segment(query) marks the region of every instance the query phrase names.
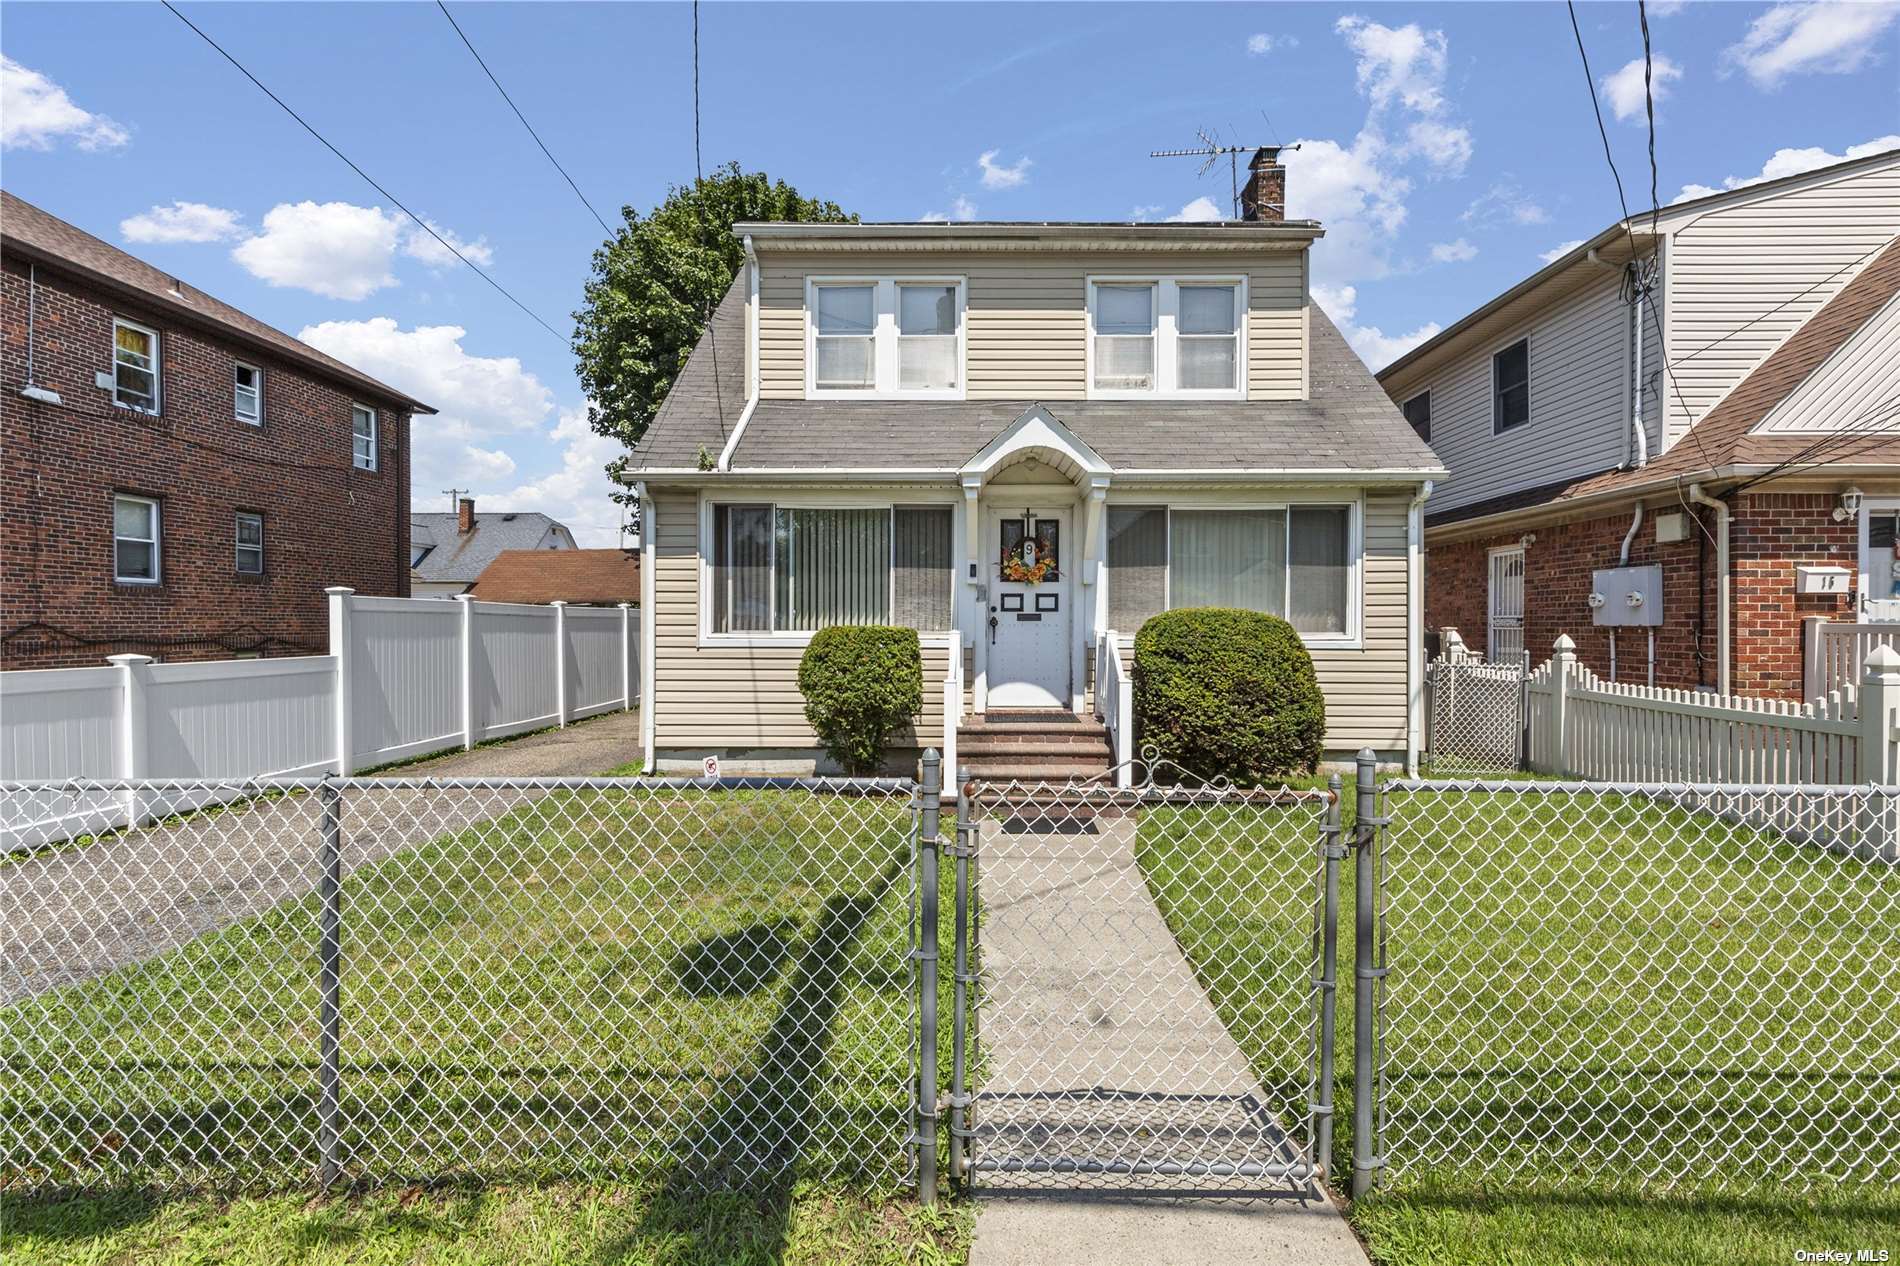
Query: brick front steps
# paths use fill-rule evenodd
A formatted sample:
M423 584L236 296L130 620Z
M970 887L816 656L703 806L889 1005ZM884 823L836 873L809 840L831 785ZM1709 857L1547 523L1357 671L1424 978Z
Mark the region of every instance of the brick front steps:
M1104 777L1111 768L1112 757L1105 728L1097 720L1059 711L993 711L966 719L958 729L958 758L964 776L989 780L1058 781Z

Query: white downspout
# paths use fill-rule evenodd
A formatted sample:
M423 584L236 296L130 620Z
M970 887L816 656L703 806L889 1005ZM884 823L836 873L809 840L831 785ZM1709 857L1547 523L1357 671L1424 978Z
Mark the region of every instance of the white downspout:
M654 542L656 536L653 501L644 480L633 485L640 511L640 544L641 550L640 657L641 729L644 773L651 774L656 770L656 704L654 685L657 676L655 662L657 615L655 604Z
M747 398L741 414L716 463L716 469L721 472L730 471L734 454L755 409L760 395L759 338L759 311L760 271L750 234L742 238L747 272L746 332Z
M1417 777L1423 718L1422 575L1422 506L1433 490L1433 480L1422 482L1408 509L1407 660L1408 713L1406 757L1407 777Z
M1646 313L1649 289L1639 269L1637 273L1637 289L1636 302L1633 310L1635 319L1632 394L1632 423L1635 454L1633 464L1635 468L1643 468L1648 462L1648 447L1643 411L1643 386L1644 318Z
M1688 494L1691 501L1715 509L1717 518L1718 616L1718 693L1725 698L1730 695L1730 604L1730 508L1724 501L1706 495L1698 482L1689 486Z

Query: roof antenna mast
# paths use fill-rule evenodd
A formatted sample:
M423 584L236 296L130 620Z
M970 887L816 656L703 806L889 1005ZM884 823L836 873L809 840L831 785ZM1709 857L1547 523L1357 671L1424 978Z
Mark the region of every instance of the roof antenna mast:
M441 491L450 498L450 514L456 514L459 510L459 498L471 489L452 488Z
M1196 134L1203 144L1199 147L1150 151L1151 158L1197 156L1204 159L1197 171L1197 176L1205 176L1223 154L1228 156L1230 161L1230 203L1234 220L1243 218L1240 186L1238 180L1238 155L1265 149L1277 152L1286 148L1298 149L1297 145L1289 147L1284 146L1224 145L1205 128L1199 128Z

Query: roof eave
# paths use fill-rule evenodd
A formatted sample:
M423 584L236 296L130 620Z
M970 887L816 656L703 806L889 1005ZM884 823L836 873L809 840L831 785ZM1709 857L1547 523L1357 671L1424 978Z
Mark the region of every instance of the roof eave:
M1159 483L1177 481L1248 483L1410 484L1447 478L1449 473L1442 465L1437 467L1356 469L1350 468L1169 468L1111 469L1107 472L1113 482ZM626 485L659 481L671 484L743 484L751 482L825 482L867 480L894 482L955 482L961 475L958 467L933 468L741 468L725 471L706 471L695 468L653 468L623 471L618 479Z
M959 247L978 249L1120 246L1190 245L1199 248L1273 247L1300 248L1325 235L1317 221L1256 222L1228 221L1188 224L1101 223L1097 224L1012 223L996 224L949 223L873 224L780 222L741 222L732 227L734 237L752 236L755 245L783 249L830 250L873 244L888 248L902 244L939 249Z

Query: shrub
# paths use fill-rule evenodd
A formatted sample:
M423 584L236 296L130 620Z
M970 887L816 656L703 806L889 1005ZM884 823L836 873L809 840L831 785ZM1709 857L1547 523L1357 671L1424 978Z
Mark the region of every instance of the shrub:
M915 630L880 626L837 626L816 632L801 659L798 683L805 700L805 715L831 756L850 774L874 773L886 741L922 708L922 671L919 638Z
M1149 619L1140 629L1134 643L1133 687L1142 745L1155 745L1162 757L1203 778L1224 776L1245 787L1275 780L1293 772L1312 772L1322 753L1326 711L1310 656L1296 631L1283 619L1250 611L1211 607L1176 609Z

